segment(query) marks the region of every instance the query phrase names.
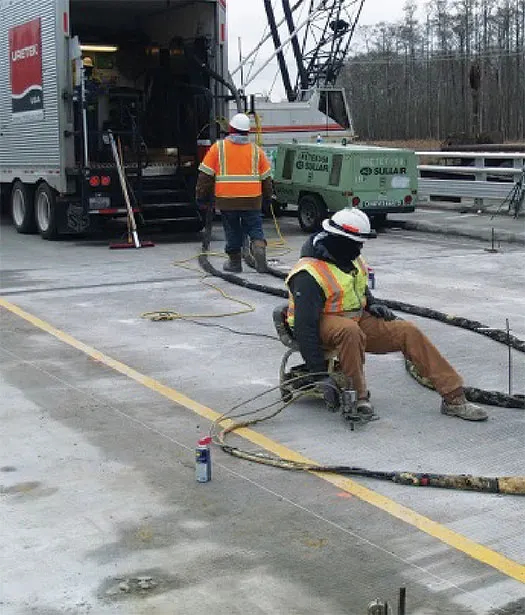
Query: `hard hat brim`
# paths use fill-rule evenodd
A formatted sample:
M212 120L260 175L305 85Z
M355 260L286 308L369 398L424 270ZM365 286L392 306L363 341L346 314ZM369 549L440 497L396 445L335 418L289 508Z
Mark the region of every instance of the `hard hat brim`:
M376 233L372 231L366 234L362 234L349 232L342 229L337 228L330 224L330 217L322 221L322 229L330 234L342 236L346 238L360 243L364 243L369 239L376 237Z

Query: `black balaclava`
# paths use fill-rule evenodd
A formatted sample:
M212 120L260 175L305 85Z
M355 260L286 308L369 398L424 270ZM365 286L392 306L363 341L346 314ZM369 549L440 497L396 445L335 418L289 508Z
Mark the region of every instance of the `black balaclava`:
M359 256L363 245L361 242L357 242L341 235L330 234L325 232L318 235L320 235L314 245L318 248L320 243L326 249L331 261L342 270L348 272L354 269L353 261Z

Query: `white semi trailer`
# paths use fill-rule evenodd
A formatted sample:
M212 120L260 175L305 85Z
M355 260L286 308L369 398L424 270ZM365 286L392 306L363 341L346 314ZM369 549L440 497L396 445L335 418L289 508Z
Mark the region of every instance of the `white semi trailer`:
M10 211L17 230L22 233L38 232L48 240L63 234L86 232L104 218L127 215L123 194L108 136L112 131L124 166L132 205L140 222L177 220L192 228L200 228L202 222L193 196L197 169L204 148L217 137L218 119L225 117L232 92L227 80L226 9L225 0L21 0L0 0L0 190L3 209Z

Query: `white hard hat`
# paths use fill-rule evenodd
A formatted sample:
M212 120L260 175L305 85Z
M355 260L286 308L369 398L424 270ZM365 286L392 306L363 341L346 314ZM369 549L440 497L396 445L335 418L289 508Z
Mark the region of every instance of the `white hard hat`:
M242 113L238 113L232 117L229 123L231 127L239 131L244 132L250 132L250 119L246 114Z
M343 236L351 240L359 242L363 242L368 239L376 237L375 231L372 231L368 216L363 212L356 208L345 208L335 213L330 218L323 220L322 225L323 229L330 234Z

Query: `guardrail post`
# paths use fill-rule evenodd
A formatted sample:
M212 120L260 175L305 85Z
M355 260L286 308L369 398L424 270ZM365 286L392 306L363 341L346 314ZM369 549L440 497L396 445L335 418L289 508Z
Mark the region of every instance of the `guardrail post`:
M485 158L478 155L475 159L475 166L478 168L483 168L486 166L485 162ZM481 197L474 197L474 205L478 208L483 207L484 199ZM476 181L487 181L487 173L476 173L475 177Z
M515 168L520 170L524 168L525 166L525 156L522 158L514 158L513 161L513 168Z

